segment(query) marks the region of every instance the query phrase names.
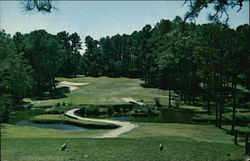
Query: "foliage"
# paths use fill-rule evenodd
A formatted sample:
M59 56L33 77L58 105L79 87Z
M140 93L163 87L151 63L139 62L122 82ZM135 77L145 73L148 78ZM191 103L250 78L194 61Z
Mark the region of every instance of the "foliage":
M144 105L135 105L135 106L132 111L128 112L133 116L140 116L138 117L143 116L155 116L160 114L160 113L154 106Z
M187 19L191 19L195 21L195 18L198 17L201 11L211 6L212 6L214 10L212 14L211 12L209 15L209 19L212 21L221 21L222 18L224 18L224 22L227 23L229 19L229 15L227 12L229 8L229 7L233 8L236 6L238 6L238 12L240 11L243 5L244 0L204 0L194 0L196 1L190 0L185 0L184 6L187 2L189 5L190 10L186 13L185 17L185 21Z
M24 97L28 95L31 89L33 82L33 80L31 76L31 69L27 62L20 53L16 53L15 46L10 36L3 31L1 31L0 34L0 110L0 118L1 122L3 121L7 121L8 117L8 113L11 111L11 107L15 104L19 103Z
M52 12L50 11L54 8L53 5L52 0L22 0L22 4L25 10L28 11L37 10L39 12Z
M57 33L57 36L60 40L65 52L63 53L62 58L62 64L59 71L57 75L59 76L66 77L76 77L76 74L82 73L81 69L82 65L82 59L79 50L83 48L81 48L81 43L80 36L76 33L74 33L70 35L66 31L62 31L62 32Z
M61 59L64 52L63 48L58 39L53 35L49 34L44 30L36 30L25 36L24 43L25 47L24 48L24 55L25 57L29 62L32 67L33 71L33 74L32 74L36 84L33 89L34 95L40 95L42 92L50 90L50 94L55 88L55 77L57 74L61 66Z
M95 115L106 114L111 114L115 112L121 112L124 108L132 110L133 106L132 104L95 104L97 105L89 104L74 104L68 103L62 102L64 103L57 103L52 107L45 110L46 113L51 114L62 114L72 109L78 108L80 109L76 111L77 114L83 116Z
M161 107L160 99L157 97L154 98L155 102L155 106L157 107Z
M102 104L107 103L113 104L122 102L121 98L130 97L138 100L142 99L152 103L154 97L160 97L162 104L166 104L167 100L170 108L175 100L176 104L200 105L205 106L208 114L213 113L217 116L216 125L221 127L225 106L233 106L232 122L235 124L235 113L237 105L247 106L249 101L248 94L249 82L250 77L249 70L249 25L242 25L233 30L227 25L219 23L197 25L193 23L187 23L178 16L173 21L162 20L153 27L149 25L145 25L141 30L128 34L109 36L96 40L89 36L85 38L86 51L83 55L80 54L81 44L81 39L77 33L70 34L65 31L58 33L56 36L48 33L44 30L39 30L23 35L20 33L16 33L13 38L15 45L14 50L20 54L9 61L17 61L21 59L20 63L16 63L12 66L4 65L3 69L8 68L4 74L9 77L12 82L19 81L23 83L16 83L11 86L4 86L3 90L8 90L19 100L29 93L30 88L32 84L32 96L41 97L48 92L53 95L57 90L55 76L74 77L78 74L97 77L99 76L120 77L141 78L145 82L145 86L152 87L156 87L164 90L168 90L168 97L162 95L166 95L165 91L160 91L160 95L153 89L144 89L138 87L137 81L132 81L125 86L121 86L119 81L126 81L122 78L117 81L106 83L114 80L101 78L102 82L98 81L98 85L94 85L90 84L70 93L66 93L63 98L56 100L40 101L39 104L53 104L60 101L65 102ZM27 72L14 72L15 70L10 68L18 68ZM122 91L118 96L117 91ZM91 79L87 77L86 82ZM31 83L32 78L35 83ZM31 66L32 70L28 67Z

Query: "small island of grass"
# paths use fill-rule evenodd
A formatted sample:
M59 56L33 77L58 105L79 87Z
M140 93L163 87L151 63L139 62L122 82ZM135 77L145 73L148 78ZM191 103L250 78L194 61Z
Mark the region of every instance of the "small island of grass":
M82 120L78 120L66 117L67 116L56 114L46 114L44 115L39 115L31 118L30 121L34 123L38 123L47 124L56 123L67 124L74 125L86 128L101 129L111 129L118 128L119 126L114 124L101 122L92 121Z

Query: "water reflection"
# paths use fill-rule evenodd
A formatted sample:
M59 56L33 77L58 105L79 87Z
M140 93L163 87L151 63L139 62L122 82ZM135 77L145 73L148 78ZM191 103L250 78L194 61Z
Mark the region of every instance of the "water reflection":
M8 123L13 124L19 126L31 126L43 128L57 129L62 130L80 130L84 131L89 130L91 129L85 128L84 128L77 126L65 124L41 124L33 123L29 121L31 117L33 117L39 115L44 114L44 109L30 109L32 110L20 111L10 115L10 117Z
M176 110L170 109L160 109L160 115L156 116L141 117L137 117L131 116L124 114L103 115L99 116L92 116L94 117L98 117L110 119L115 120L129 121L142 122L148 122L165 123L192 123L192 119L193 115L192 113L175 111Z
M83 130L81 131L91 130L89 129L80 127L72 125L60 124L41 124L33 123L29 121L25 120L21 121L20 121L15 124L18 126L31 126L43 128L49 128L53 129L66 130Z

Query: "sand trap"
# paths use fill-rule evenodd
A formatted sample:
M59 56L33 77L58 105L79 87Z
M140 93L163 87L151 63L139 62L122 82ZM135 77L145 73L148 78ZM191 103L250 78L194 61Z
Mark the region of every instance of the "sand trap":
M69 91L72 91L80 88L77 86L81 86L89 84L90 83L75 83L67 81L61 81L63 82L59 82L56 87L58 88L63 87L67 87L71 90Z
M85 85L90 83L76 83L65 81L61 81L63 82L58 83L64 85L76 86L80 86Z
M136 101L135 99L128 97L130 98L122 98L123 101L130 103L133 102L131 103L135 103L139 105L145 105L145 103Z

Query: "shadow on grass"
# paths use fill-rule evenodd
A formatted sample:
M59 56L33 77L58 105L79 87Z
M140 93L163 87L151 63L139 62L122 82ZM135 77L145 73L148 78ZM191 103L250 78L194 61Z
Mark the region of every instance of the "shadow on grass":
M156 85L152 85L147 83L141 83L140 86L144 88L157 88L157 86Z
M245 144L245 138L247 134L250 134L250 132L246 131L236 130L238 131L237 134L237 144L234 145L241 147L245 147L244 142ZM234 132L233 132L230 130L223 127L220 129L222 129L225 134L226 132L226 134L234 136L235 135Z

